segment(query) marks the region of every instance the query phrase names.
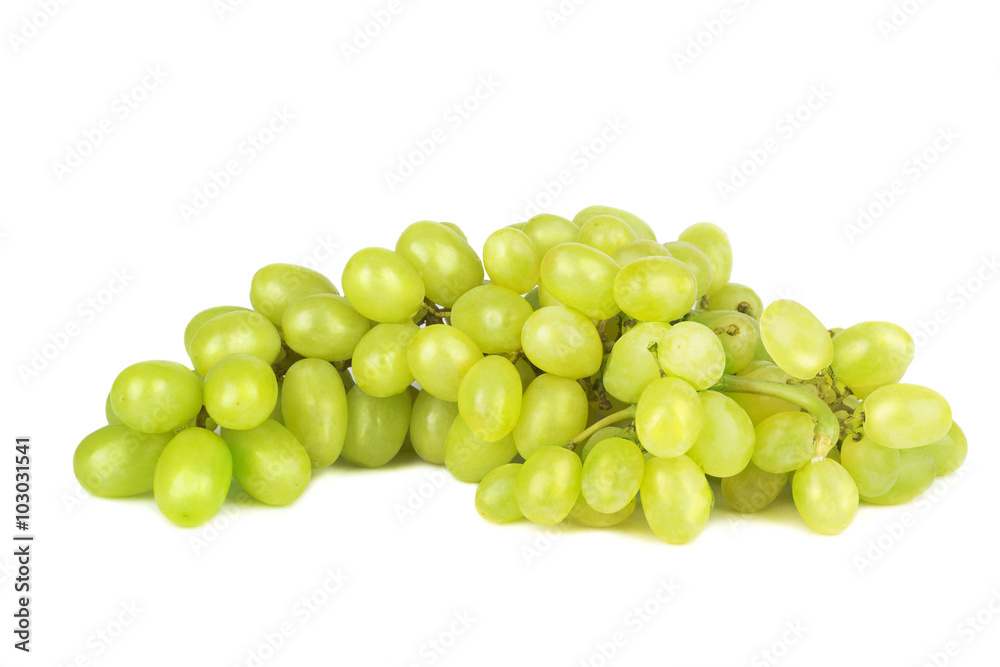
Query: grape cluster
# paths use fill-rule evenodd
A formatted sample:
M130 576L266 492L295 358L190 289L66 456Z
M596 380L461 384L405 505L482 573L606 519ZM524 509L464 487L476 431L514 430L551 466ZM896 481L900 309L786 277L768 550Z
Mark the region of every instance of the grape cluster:
M652 532L669 543L687 543L703 530L715 501L712 480L732 510L756 513L777 500L790 481L792 502L807 525L822 534L837 534L851 523L861 502L893 505L911 500L963 463L968 445L945 400L930 388L899 383L914 355L914 341L899 325L874 321L829 331L806 307L785 298L765 307L753 289L730 281L733 254L725 231L708 222L686 228L676 241L659 243L647 223L621 209L594 206L569 219L546 213L489 235L481 260L457 225L420 221L405 229L394 249L366 248L352 255L342 274L343 297L327 277L304 267L273 263L254 274L249 292L252 309L224 305L195 314L183 334L193 369L170 361L144 361L128 367L115 379L106 403L107 424L81 441L73 460L81 486L97 496L118 497L152 492L161 513L182 527L202 524L222 508L233 478L251 496L269 505L288 505L305 490L313 471L341 459L363 468L384 466L407 445L428 463L442 464L462 482L478 483L475 506L484 519L499 523L522 519L549 526L568 519L585 526L608 527L628 518L639 502Z

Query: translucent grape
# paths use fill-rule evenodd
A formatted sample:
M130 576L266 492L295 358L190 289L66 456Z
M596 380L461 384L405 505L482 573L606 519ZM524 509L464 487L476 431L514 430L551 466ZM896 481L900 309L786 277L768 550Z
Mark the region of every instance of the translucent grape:
M640 321L670 321L680 318L689 311L697 298L697 280L685 263L671 257L648 257L632 261L619 271L614 281L613 295L618 306L629 316Z
M693 320L710 328L717 336L722 344L726 356L725 373L730 374L737 373L753 361L759 342L759 338L755 321L751 317L735 311L711 311L697 316Z
M106 498L125 497L149 492L153 489L154 475L158 459L174 433L146 434L135 431L122 424L104 426L86 436L76 448L73 459L74 473L81 486L93 495Z
M208 321L199 328L191 341L190 356L196 372L204 377L213 366L224 357L236 354L250 354L259 358L267 364L273 364L277 359L282 349L280 336L274 324L257 312L246 310L241 310L217 316Z
M780 494L786 485L788 477L787 473L776 474L764 471L759 468L751 461L741 472L736 475L722 479L721 484L722 495L733 510L742 513L751 513L759 511L771 504Z
M782 299L771 303L764 311L760 319L761 335L765 348L776 364L796 379L806 380L811 378L832 363L834 352L833 343L826 328L809 310L794 301Z
M734 393L725 394L736 401L750 417L752 422L756 425L773 415L784 412L797 411L798 407L782 399L756 394ZM785 384L791 378L786 372L769 362L754 362L739 372L739 376Z
M419 330L415 324L407 323L379 323L362 337L355 348L351 365L355 381L367 394L378 397L387 397L401 393L415 381L407 360L407 353L410 342Z
M660 342L664 334L671 328L669 324L651 322L638 325L621 336L615 343L609 355L603 376L604 389L614 397L627 403L637 403L646 387L654 380L660 377L660 373L656 358L648 348L651 344Z
M184 341L185 349L190 357L191 347L191 343L196 332L208 321L220 315L232 312L249 309L233 306L216 306L204 310L196 314L189 322L184 333Z
M452 326L466 333L477 345L481 351L487 354L506 354L521 348L521 331L526 320L533 312L531 305L522 297L512 290L495 285L482 285L471 290L459 298L452 307L451 322Z
M343 361L351 358L359 341L371 329L371 321L356 311L345 297L329 294L319 294L303 298L287 307L282 320L282 330L287 346L303 356L332 361Z
M581 228L591 219L597 216L604 215L608 215L616 217L626 222L632 229L639 239L651 240L656 241L654 232L649 225L637 216L627 211L617 208L605 206L591 206L582 210L574 217L573 222L576 226Z
M864 432L872 440L883 446L902 449L925 446L938 441L948 432L952 424L952 414L949 404L940 394L926 387L910 384L891 384L877 389L864 399L861 409L864 414Z
M589 219L579 229L579 242L611 255L619 248L638 239L637 235L625 221L612 215L596 215Z
M412 407L410 393L406 391L394 396L381 398L367 395L357 385L347 393L347 410L348 416L347 431L340 457L358 466L373 468L381 467L393 459L400 450L409 429Z
M686 382L676 378L666 377L657 379L649 384L639 398L635 419L636 431L640 441L645 449L656 456L671 457L684 454L694 445L701 431L704 417L704 408L697 392Z
M126 426L144 433L161 433L178 429L196 417L202 406L202 391L201 382L197 375L183 365L170 361L144 361L129 366L116 377L111 390L111 401L114 413Z
M859 504L859 495L855 484L849 473L837 462L828 458L811 461L796 472L792 480L793 499L797 510L807 525L815 531L827 535L832 535L842 532L853 520Z
M709 222L699 222L687 228L679 235L678 240L690 243L698 247L708 258L712 265L713 275L707 294L711 295L722 288L729 280L731 274L733 263L732 249L727 235L721 227Z
M490 280L496 285L508 288L519 294L523 294L533 289L538 283L541 257L530 238L520 230L505 228L492 233L486 240L483 251L483 263Z
M582 465L578 455L562 447L548 446L540 449L528 457L518 472L515 482L515 496L518 506L525 517L536 524L547 525L555 525L567 517L576 503L581 487Z
M521 334L523 351L531 363L545 372L572 379L588 377L599 371L603 358L603 344L593 323L579 312L560 306L544 307L531 314L526 321Z
M513 430L520 415L523 391L520 376L514 366L508 359L498 356L487 356L475 364L464 377L459 388L458 401L459 411L464 422L476 437L487 442L497 441L509 435Z
M755 429L755 447L752 458L753 463L764 471L777 474L790 472L799 468L809 462L815 452L814 435L816 420L806 412L796 411L778 413L760 422Z
M712 283L714 274L712 264L707 255L697 246L684 241L675 241L663 244L673 257L685 263L696 278L698 296L704 296L707 292Z
M914 356L915 350L914 341L903 328L891 323L874 321L860 323L843 330L833 338L834 357L832 367L837 379L851 387L864 387L872 390L886 384L897 382L904 374Z
M616 437L612 437L597 443L590 452L583 464L581 482L581 491L589 506L602 513L614 513L626 507L635 497L639 490L643 475L644 458L639 448L634 442Z
M278 263L268 265L257 271L251 281L250 300L254 310L264 316L275 326L280 326L285 308L289 305L307 296L315 294L339 294L338 290L328 278L313 270L302 266Z
M593 319L607 319L617 314L620 310L615 300L615 279L620 268L609 255L597 249L578 243L565 243L552 248L542 259L540 270L540 286L561 303L576 310Z
M584 464L587 457L595 446L604 440L615 437L620 437L625 433L625 429L613 426L599 429L590 436L585 442L583 447L577 450Z
M522 464L516 463L510 463L496 468L487 474L478 485L475 497L475 505L478 513L486 520L496 524L508 523L523 518L523 514L517 504L515 496L515 481Z
M631 261L645 257L656 256L670 257L671 254L664 245L651 240L637 240L621 246L612 253L612 257L619 266L624 266Z
M225 501L233 475L233 459L229 448L222 438L212 432L202 428L189 428L181 431L172 438L163 450L156 464L153 483L154 499L161 513L174 523L184 527L198 526L215 516Z
M292 365L285 374L281 395L283 423L305 450L309 457L312 469L330 466L339 456L345 442L348 418L346 394L341 376L330 364L318 359L303 359Z
M640 491L640 497L647 522L654 533L660 538L671 544L683 544L691 541L704 529L714 502L713 494L703 471L692 459L684 455L670 458L655 457L646 461Z
M957 423L953 422L947 434L937 441L920 449L932 456L936 464L936 472L937 476L947 475L960 467L966 459L968 448L967 438Z
M750 419L735 401L720 393L712 391L706 391L699 394L704 413L703 423L696 441L688 451L687 456L700 465L706 474L722 478L734 475L743 470L751 459L755 445L755 431Z
M444 464L453 476L460 481L474 483L478 483L491 471L510 462L517 453L512 436L508 435L496 441L490 442L478 438L466 424L460 414L453 422L446 438L444 453Z
M720 380L724 372L726 360L725 351L722 344L712 330L696 322L680 322L664 333L657 346L657 356L661 368L668 374L686 381L698 390L708 389Z
M458 393L460 384L465 375L483 356L476 344L467 334L453 327L437 324L420 329L414 336L409 345L407 353L407 361L413 375L422 388L441 399L454 402L458 400Z
M433 464L443 464L447 434L459 413L457 402L442 401L422 389L413 404L409 429L410 438L414 451L424 460Z
M736 311L757 320L761 317L763 310L763 304L761 299L753 289L741 284L728 282L708 297L708 306L711 311Z
M396 244L396 251L406 259L419 273L426 288L426 296L433 302L449 309L460 296L483 282L484 274L483 266L477 254L462 237L439 223L427 221L412 223L402 234Z
M363 316L376 322L403 322L409 320L420 307L425 297L425 284L418 271L402 254L383 248L373 247L357 251L346 264L342 278L345 296L353 307ZM444 228L450 235L454 233Z
M544 446L563 446L586 428L589 410L587 397L582 387L575 381L552 375L544 374L537 377L524 392L520 416L513 432L516 447L521 456L527 458Z
M309 455L291 432L283 426L271 420L267 420L255 428L248 430L222 430L222 436L232 453L233 475L244 490L252 497L266 504L277 506L283 506L291 503L301 495L310 481L312 468Z
M636 506L637 496L633 497L624 508L612 513L602 513L591 507L581 492L568 518L575 523L583 526L600 528L613 526L623 522L631 516Z
M900 457L899 450L884 447L865 437L858 441L848 438L842 443L840 451L842 464L854 480L861 496L878 496L888 491L896 481L900 467Z
M538 254L539 258L543 258L551 248L564 243L577 242L579 237L579 227L561 216L550 214L538 214L525 223L522 231L532 242Z
M920 495L930 487L936 476L936 464L934 458L927 452L922 449L906 449L899 452L900 456L899 473L891 488L884 493L876 496L863 496L862 499L867 503L877 505L898 505L911 501Z
M203 387L205 408L216 423L224 428L245 430L256 427L269 417L277 403L278 389L276 377L271 367L256 357L244 353L223 358L210 370L205 378Z

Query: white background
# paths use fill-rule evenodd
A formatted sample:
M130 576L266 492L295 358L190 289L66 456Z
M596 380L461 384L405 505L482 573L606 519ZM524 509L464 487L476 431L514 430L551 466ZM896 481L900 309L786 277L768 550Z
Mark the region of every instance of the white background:
M2 663L22 665L253 665L252 651L267 665L581 665L891 665L991 665L1000 651L1000 584L995 472L999 464L992 373L998 322L996 186L1000 5L984 0L947 3L881 0L670 3L589 1L559 16L556 2L403 1L387 26L350 57L343 49L388 2L245 2L226 12L221 3L67 2L48 20L33 0L4 2L0 56L0 254L7 377L3 384L3 533L13 533L13 437L33 437L33 653L12 650L12 547L2 547ZM145 358L185 360L181 334L190 315L213 304L247 304L250 276L269 262L314 262L337 282L350 252L368 245L392 246L403 227L420 218L458 222L478 250L489 231L518 219L537 202L563 216L595 203L632 209L670 241L689 223L709 219L726 227L735 249L734 280L754 286L767 302L782 295L804 301L829 327L882 318L907 326L921 346L908 378L947 395L971 443L965 470L937 483L928 500L897 508L862 507L854 524L837 538L809 533L787 501L759 516L737 517L720 503L703 535L683 548L658 542L638 515L617 531L541 530L525 523L500 528L480 520L473 507L474 489L410 458L373 472L341 465L319 472L301 500L284 509L229 505L226 516L201 529L180 530L160 516L150 498L116 502L89 498L72 477L71 455L80 438L103 424L104 397L120 368ZM385 178L438 128L445 141L393 190ZM266 127L277 108L295 117L250 159L245 141ZM241 169L226 187L213 191L211 176L233 159ZM206 187L214 197L196 216L181 213ZM872 223L849 234L861 208L875 207ZM337 572L348 579L333 595L318 591ZM419 492L428 496L411 516L397 514ZM897 179L897 196L879 215L878 201ZM465 118L448 110L479 92ZM606 662L599 649L617 635L620 645ZM85 143L103 123L110 130L94 148ZM264 637L292 631L273 652ZM564 170L562 192L544 194ZM323 601L304 614L302 597ZM63 170L73 151L88 154Z

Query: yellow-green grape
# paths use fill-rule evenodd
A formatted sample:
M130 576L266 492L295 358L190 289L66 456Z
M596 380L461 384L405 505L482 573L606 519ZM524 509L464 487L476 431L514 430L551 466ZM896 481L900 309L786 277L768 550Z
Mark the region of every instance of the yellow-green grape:
M771 303L760 316L760 327L763 344L775 363L793 377L802 380L809 380L832 363L834 354L833 344L827 329L811 312L799 303L785 299L781 299Z
M252 279L250 293L250 300L254 310L264 316L275 326L280 326L285 308L291 304L307 296L315 294L339 294L338 290L329 279L316 271L302 266L277 263L265 266L256 272Z
M128 428L145 433L162 433L180 428L196 417L202 407L202 389L201 382L197 375L185 366L171 361L144 361L129 366L116 377L111 390L111 401L114 413Z
M309 456L301 444L287 428L271 420L267 420L255 428L248 430L222 430L222 436L232 453L233 475L244 490L252 497L266 504L277 506L287 505L297 499L303 492L310 481L312 468Z
M803 466L811 459L815 451L814 437L815 419L806 412L796 411L778 413L760 422L755 429L755 446L752 457L753 463L764 471L777 474L790 472Z
M910 384L891 384L877 389L866 397L860 409L864 414L864 433L877 443L887 447L903 449L925 446L938 441L948 432L952 424L952 414L949 404L940 394L926 387Z
M358 343L371 327L371 322L355 310L344 296L328 294L320 294L306 297L288 306L285 311L282 322L282 329L287 346L303 356L330 361L343 361L351 358Z
M841 463L854 480L861 496L878 496L888 491L896 481L900 468L900 451L882 446L865 437L858 441L848 438L842 443L840 451Z
M524 357L520 357L515 363L514 366L518 373L521 383L523 392L537 376L532 366Z
M763 304L761 299L753 289L741 284L728 282L708 297L708 308L713 311L737 311L758 321L763 311Z
M443 464L445 460L445 447L447 435L459 412L457 403L442 400L422 389L413 403L409 429L410 439L414 450L421 459L433 464Z
M457 234L464 240L468 240L466 235L460 227L454 223L441 221L443 222L439 223L443 225Z
M105 414L108 425L120 424L121 421L114 412L114 408L111 399L110 389L106 397L105 408Z
M947 434L932 444L921 447L920 450L925 452L932 456L936 464L936 472L937 476L947 475L960 467L965 461L968 449L967 438L957 423L953 422Z
M239 353L220 360L208 373L204 381L204 404L209 414L216 423L224 428L243 430L254 428L267 419L274 410L278 396L277 380L271 367L256 357Z
M463 421L476 437L487 442L494 442L506 437L512 432L520 415L523 390L519 373L508 359L500 356L487 356L475 364L464 377L459 388L458 405Z
M600 428L588 438L583 447L577 450L583 463L586 463L586 458L596 445L609 438L622 437L625 433L625 429L616 426Z
M500 466L510 463L517 453L512 436L508 435L498 440L491 442L478 438L459 415L453 422L446 438L444 453L444 463L451 474L461 482L478 483L490 472Z
M328 363L319 359L303 359L293 364L285 374L281 394L283 424L303 447L309 457L312 469L330 466L339 456L345 442L348 418L346 393L340 374Z
M505 287L519 294L524 294L532 290L538 283L541 258L531 239L519 229L503 228L490 235L486 240L483 251L483 261L486 272L493 283L499 286Z
M191 349L191 343L198 330L208 321L220 315L232 312L249 309L233 306L218 306L206 309L198 313L191 319L184 332L184 343L186 352L190 355Z
M646 461L640 491L640 497L647 522L654 533L661 539L672 544L683 544L689 542L703 531L715 500L713 494L703 471L692 459L682 456L667 458L654 457Z
M468 334L484 354L505 354L520 349L521 331L525 322L533 311L531 305L515 291L496 285L489 284L474 288L460 297L452 307L451 320L452 326Z
M719 290L728 282L731 275L733 263L732 249L727 235L721 227L709 222L699 222L687 228L679 235L678 240L690 243L698 247L708 258L712 265L713 275L711 283L706 293L710 295Z
M780 494L787 482L788 474L784 473L777 474L764 471L759 468L752 461L737 475L721 479L721 488L723 496L730 507L735 511L742 513L751 513L759 511L771 504Z
M725 374L736 374L753 361L759 342L756 321L752 318L736 311L710 311L695 316L694 321L710 328L718 337L723 346L726 357Z
M441 399L454 402L458 400L458 392L461 382L465 375L483 356L473 339L463 332L453 327L438 324L425 327L416 333L408 346L407 361L413 376L423 389Z
M564 243L553 248L543 256L540 269L540 286L559 302L580 312L592 319L607 319L616 315L620 309L615 300L615 279L619 271L619 266L609 255L597 249L578 243ZM544 292L540 290L540 300L544 306Z
M612 257L621 268L632 261L646 257L659 256L668 257L672 256L668 249L663 245L651 240L637 240L621 246L612 253Z
M698 296L696 279L685 263L671 257L647 257L630 262L619 271L614 281L614 298L618 306L629 316L640 321L672 321L685 315L691 308Z
M433 302L449 309L461 295L482 283L484 276L483 266L477 254L463 238L448 228L436 222L422 221L411 224L402 234L396 244L396 251L406 259L420 274L426 287L426 296Z
M372 247L357 251L347 262L342 277L345 296L353 307L363 316L376 322L403 322L409 320L420 307L425 297L425 283L417 269L402 254L384 248ZM454 233L443 228L449 235Z
M224 357L236 354L250 354L259 358L267 364L274 364L282 350L280 335L274 324L258 312L245 310L220 315L208 321L198 329L191 342L190 356L196 372L204 377L213 366Z
M563 446L587 427L589 408L586 394L578 382L549 374L544 374L537 377L528 387L523 396L520 416L512 434L518 451L526 459L544 446Z
M531 314L526 321L521 334L524 353L531 363L545 372L573 379L588 377L599 371L603 357L603 345L594 323L581 313L561 306L552 306L543 308Z
M610 215L597 215L587 220L579 229L579 242L611 255L621 247L639 239L634 230L623 219Z
M626 403L637 403L646 387L654 380L661 376L655 355L648 349L650 345L659 342L664 334L671 328L669 324L654 322L639 324L621 336L615 343L610 353L603 375L604 387L608 394Z
M583 463L581 482L581 491L589 506L602 513L613 513L626 507L635 497L639 490L643 475L644 458L639 448L634 442L616 437L603 440L594 446Z
M550 214L539 214L527 221L521 231L530 238L538 254L539 258L543 258L549 250L557 245L578 241L580 231L578 226L561 216Z
M400 450L409 428L412 407L410 393L406 390L395 396L381 398L367 395L357 385L347 393L348 425L341 457L349 462L359 466L372 468L381 467L393 459Z
M548 446L540 449L527 458L516 476L515 485L515 496L518 506L525 517L536 524L545 525L555 525L567 517L575 505L581 488L582 465L578 456L570 450L555 446Z
M755 445L755 433L753 425L749 418L736 402L721 393L710 391L699 393L704 413L702 426L695 444L688 450L687 456L700 465L706 474L722 478L734 475L743 470L751 459Z
M701 431L704 418L704 408L697 392L685 381L670 376L652 381L642 393L638 401L635 419L636 431L640 441L645 449L656 456L671 457L685 454L695 443Z
M891 488L884 493L877 496L862 496L862 500L869 504L880 505L898 505L911 501L920 495L930 487L936 476L936 466L935 459L927 452L922 449L907 449L899 452L900 456L899 473Z
M82 487L95 496L109 498L133 496L151 491L153 487L154 474L159 456L173 436L172 432L157 434L146 434L135 431L122 424L104 426L85 437L77 447L73 459L74 472Z
M475 495L475 505L478 513L486 520L498 524L508 523L523 518L523 514L517 504L515 496L515 481L522 464L518 463L508 463L492 470L480 482Z
M226 442L216 434L203 428L188 428L177 433L167 444L160 455L155 467L153 486L154 499L161 513L174 523L184 527L192 527L200 525L212 518L222 506L228 493L233 475L233 458Z
M782 399L757 394L735 393L728 393L727 395L738 403L749 416L755 426L771 416L779 413L797 411L798 407ZM753 362L738 373L739 376L785 384L791 378L787 373L772 363L768 362Z
M837 379L852 388L857 387L865 388L868 392L886 384L898 382L903 376L915 354L915 345L913 339L903 328L891 323L872 321L853 325L835 335L832 342L834 350L832 368Z
M661 367L667 374L684 380L698 390L708 389L720 380L724 372L726 360L725 351L721 342L711 329L695 322L680 322L664 333L657 346L657 358Z
M569 519L575 523L582 526L599 528L610 527L621 523L630 517L636 506L637 497L633 497L625 507L613 513L602 513L591 507L581 493L569 515Z
M399 394L412 384L414 379L407 360L407 353L409 345L419 329L415 324L408 323L379 323L362 337L355 348L351 366L355 381L365 393L378 397L385 397Z
M674 241L663 244L673 257L685 263L696 278L698 297L705 296L713 281L714 273L711 261L705 253L696 245L683 241Z
M858 508L859 496L855 483L848 472L837 462L827 458L811 461L795 472L792 482L792 492L794 503L800 515L808 526L816 532L827 535L832 535L842 532L853 520Z
M627 211L613 207L596 205L588 207L582 210L574 217L573 222L576 226L582 228L591 218L601 215L610 215L621 219L627 223L635 233L639 239L650 240L656 241L654 232L649 225L637 216Z

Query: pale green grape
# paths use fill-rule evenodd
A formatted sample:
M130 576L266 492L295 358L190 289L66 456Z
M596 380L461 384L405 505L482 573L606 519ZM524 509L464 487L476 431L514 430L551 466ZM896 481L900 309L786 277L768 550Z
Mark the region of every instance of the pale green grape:
M513 352L521 347L521 331L526 320L533 312L531 305L515 291L496 285L489 284L474 288L460 297L452 307L451 325L469 335L483 353L490 354L504 354Z
M190 356L196 372L204 377L213 366L224 357L236 354L250 354L259 358L267 364L274 364L282 350L280 335L274 324L262 315L254 311L242 310L220 315L208 321L199 328L191 341Z
M856 324L836 334L833 339L834 356L832 366L836 378L853 389L855 386L865 388L868 393L882 385L898 382L903 376L915 354L915 345L913 340L903 328L891 323L874 321Z
M657 256L670 257L671 254L664 245L651 240L636 240L621 246L612 253L612 257L618 265L622 267L632 261L645 257Z
M365 393L378 397L387 397L401 393L415 381L407 360L407 353L409 345L419 329L416 325L407 322L378 324L362 337L355 348L351 366L355 381Z
M787 473L776 474L764 471L759 468L751 461L741 472L736 475L721 479L721 488L723 496L733 510L742 513L751 513L759 511L771 504L780 494L786 485L788 477Z
M711 262L714 275L706 294L711 295L722 288L729 280L732 270L733 262L732 249L727 234L717 225L707 222L699 222L687 228L679 235L678 240L690 243L701 249Z
M233 475L233 458L227 445L220 436L203 428L188 428L177 433L164 448L156 464L153 481L154 499L161 513L174 523L184 527L198 526L212 518L222 506L228 493Z
M531 363L545 372L572 379L588 377L599 371L603 358L603 344L593 323L579 312L560 306L544 307L531 314L526 321L521 334L524 353Z
M539 258L543 258L551 248L561 244L578 241L580 228L561 216L550 214L539 214L527 221L521 231L531 240L538 254Z
M861 496L878 496L888 491L896 481L900 467L900 455L899 450L884 447L865 437L858 441L848 438L842 443L840 451L841 463L853 479Z
M477 438L487 442L494 442L506 437L512 432L520 415L523 390L519 373L508 359L500 356L487 356L475 364L464 377L459 388L458 401L460 415L467 426Z
M710 391L706 391L699 394L704 414L702 426L694 444L687 452L687 456L700 465L706 474L722 478L734 475L743 470L751 459L755 445L755 433L753 425L749 418L736 402L721 393Z
M157 460L174 434L170 432L157 434L146 434L135 431L122 424L104 426L85 437L76 448L73 459L74 472L82 487L95 496L110 498L138 495L152 490Z
M625 507L612 513L602 513L591 507L581 493L569 515L570 520L580 525L590 527L610 527L623 522L630 517L636 506L636 495L631 499Z
M761 317L763 310L763 304L761 299L753 289L741 284L728 282L708 297L708 308L713 311L736 311L757 320Z
M108 425L120 424L121 421L114 412L114 408L111 399L110 389L106 397L105 408L105 414Z
M646 519L653 533L670 544L683 544L689 542L702 532L708 520L714 501L713 494L703 471L692 459L682 456L667 458L654 457L646 461L640 491L640 497Z
M460 236L464 240L468 240L466 235L463 231L457 224L449 222L442 222L440 223Z
M523 396L520 416L512 434L518 451L526 459L541 448L548 446L563 446L587 427L589 409L587 397L582 387L575 381L548 374L544 374L537 377L528 387Z
M408 433L412 409L411 395L407 390L395 396L381 398L367 395L357 385L347 393L347 411L348 417L347 430L341 456L344 460L359 466L373 468L384 466L398 454Z
M764 471L777 474L790 472L803 466L811 459L815 451L814 437L815 419L806 412L796 411L778 413L760 422L755 429L755 447L752 458L753 463Z
M696 245L683 241L676 241L663 244L673 257L685 263L696 278L698 296L704 296L712 284L714 275L712 263L706 254Z
M783 299L771 303L764 311L760 319L760 327L763 344L775 363L793 377L803 380L810 379L828 366L833 361L834 351L833 344L827 329L808 309L794 301Z
M252 497L266 504L277 506L289 505L302 494L311 479L311 467L310 458L301 444L287 428L271 420L267 420L255 428L247 430L222 429L222 436L232 453L233 475L244 490Z
M510 462L517 453L512 436L508 435L491 442L478 438L459 415L453 422L446 438L444 453L444 464L453 476L460 481L474 483L478 483L491 471Z
M864 414L864 433L877 443L887 447L903 449L925 446L936 442L948 432L952 424L952 414L949 404L940 394L926 387L910 384L891 384L877 389L866 397L860 409Z
M620 437L625 433L625 429L615 426L602 428L595 432L588 438L583 447L578 449L579 454L582 462L586 464L586 458L596 445L609 438Z
M923 446L921 450L931 455L936 464L936 472L937 476L947 475L960 467L966 459L968 448L967 438L957 423L953 422L947 434L937 441L929 445Z
M636 431L640 441L645 449L656 456L671 457L684 454L694 445L701 431L704 418L704 408L697 392L685 381L670 376L654 380L646 387L638 401L635 419Z
M508 523L523 518L523 514L517 504L515 496L515 481L522 464L518 463L510 463L496 468L487 474L478 485L475 497L475 504L477 511L484 519L497 524Z
M613 436L598 443L592 449L583 463L581 483L581 491L589 506L602 513L614 513L626 507L635 497L639 490L643 475L644 458L638 446L634 442Z
M359 341L371 329L371 321L356 311L345 297L329 294L320 294L307 297L287 306L282 321L282 329L287 346L303 356L332 361L343 361L351 358Z
M417 269L402 254L384 248L372 247L357 251L347 262L342 277L345 296L358 313L371 320L379 322L403 322L409 320L420 307L425 297L425 283ZM454 233L443 228L449 235Z
M579 228L579 242L611 255L619 248L638 239L635 232L623 219L610 215L596 215L589 219Z
M602 215L608 215L616 217L626 222L632 229L639 239L650 240L656 241L654 232L649 225L637 216L627 211L617 208L605 206L591 206L582 210L574 217L573 222L576 226L582 228L588 221L594 217Z
M672 321L685 315L691 308L697 298L697 283L695 277L685 263L671 257L647 257L635 260L620 269L614 281L613 295L616 303L630 317L642 321Z
M410 438L414 451L424 460L433 464L443 464L447 434L459 413L457 403L442 400L422 389L413 404L409 429Z
M396 244L396 251L406 259L419 273L426 288L426 296L433 302L449 309L460 296L483 282L484 274L483 266L477 254L467 242L447 227L435 222L422 221L411 224L402 234Z
M205 407L212 419L223 428L244 430L256 427L266 420L273 411L277 402L278 388L274 372L270 366L252 355L238 354L221 359L205 377L203 389Z
M724 372L726 360L725 351L720 340L709 328L695 322L680 322L664 333L657 346L657 356L660 366L667 374L684 380L698 390L708 389L720 380Z
M654 322L639 324L621 336L615 343L610 353L603 375L604 388L610 395L626 403L637 403L643 391L653 381L661 376L655 355L648 349L651 344L660 342L664 334L671 328L669 324Z
M811 461L795 472L792 482L793 499L797 510L807 525L815 531L827 535L832 535L842 532L853 520L859 504L859 495L855 484L849 473L837 462L828 458Z
M899 473L891 488L884 493L876 496L862 496L862 500L869 504L880 505L898 505L911 501L920 495L930 487L936 476L936 466L935 459L926 450L913 448L900 451Z
M571 451L557 446L547 446L538 450L528 457L517 474L515 482L515 496L518 506L525 517L536 524L547 525L555 525L567 517L575 505L581 488L582 465L578 456Z
M727 395L738 403L750 417L755 426L774 414L785 412L799 411L798 407L782 399L757 394L735 393L727 393ZM738 373L739 376L785 384L791 378L787 373L772 363L768 362L753 362Z
M454 402L458 400L458 393L460 384L465 375L483 356L476 344L467 334L453 327L439 324L425 327L416 333L408 346L407 361L413 376L423 389L441 399Z
M554 247L543 256L540 268L540 286L561 303L576 310L593 319L609 319L620 311L615 299L615 278L619 271L618 264L607 254L597 249L578 243L565 243ZM545 303L541 298L544 292L540 291L540 300Z
M251 281L250 300L254 310L264 316L275 326L280 326L285 308L300 299L313 294L340 294L329 279L314 270L301 266L277 263L266 266L257 271Z
M181 364L170 361L144 361L129 366L116 377L111 390L111 401L114 413L128 428L145 433L162 433L180 428L196 417L202 407L202 392L201 381L195 373Z
M759 337L755 320L748 316L736 311L719 311L706 312L695 317L694 321L710 328L718 337L723 346L726 356L725 373L730 374L737 373L753 361L759 342Z
M483 261L486 272L493 283L499 286L505 287L519 294L523 294L532 290L538 283L541 258L531 239L521 231L505 227L493 233L486 240L483 251Z
M208 321L220 315L232 312L249 309L233 306L218 306L209 308L198 313L191 319L184 332L184 344L186 350L190 357L191 349L191 343L198 330Z
M318 359L303 359L292 365L285 374L281 394L283 424L292 433L308 454L312 468L322 468L330 465L340 456L346 436L348 418L346 394L341 376L330 364Z

